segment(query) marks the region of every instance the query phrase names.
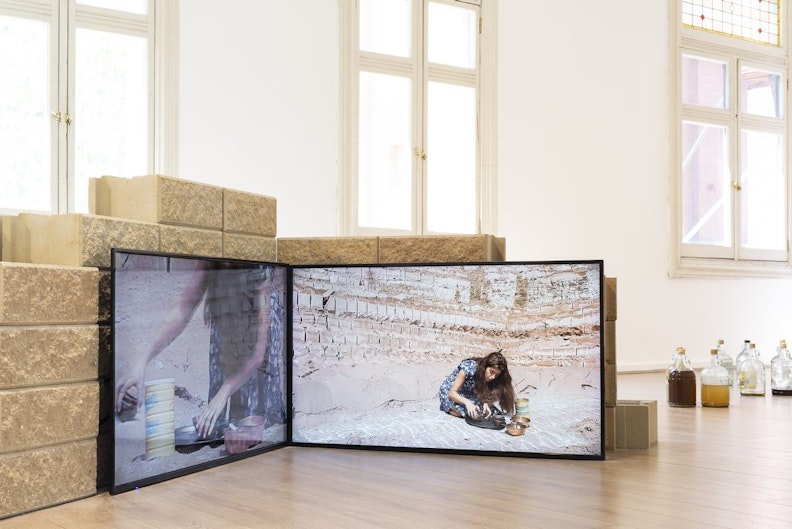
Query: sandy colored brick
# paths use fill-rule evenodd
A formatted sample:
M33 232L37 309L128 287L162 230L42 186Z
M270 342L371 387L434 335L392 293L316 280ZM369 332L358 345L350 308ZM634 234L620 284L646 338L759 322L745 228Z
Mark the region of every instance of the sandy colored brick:
M615 414L616 431L615 436L615 448L634 449L647 449L656 444L658 440L657 427L657 401L651 400L619 400L616 405Z
M0 262L0 324L73 324L96 323L98 319L98 293L99 273L96 268L68 267Z
M12 259L11 253L12 245L12 224L16 221L16 216L4 215L0 215L0 261L11 261Z
M434 235L430 236L391 236L379 238L379 263L431 263L496 262L503 261L505 254L505 242L490 235L461 235L457 236Z
M279 262L297 265L302 264L372 264L377 263L378 241L377 237L330 237L328 238L283 238L277 240L277 257Z
M121 248L154 251L159 248L159 231L156 224L124 220L94 215L74 214L52 215L20 214L14 223L13 230L14 245L11 253L12 261L18 262L67 266L83 266L110 267L111 248Z
M93 380L97 378L98 364L99 334L97 325L84 325L82 326L20 327L0 327L0 389Z
M0 390L0 454L94 437L98 434L99 384L95 381L82 383L35 388Z
M272 197L239 191L225 188L223 192L223 232L273 237L277 236L277 200Z
M616 364L616 321L604 321L604 362L612 364Z
M617 321L617 278L606 277L604 283L605 282L604 302L605 308L605 321Z
M91 182L89 203L91 213L127 219L200 228L221 230L223 225L223 188L162 175L146 175L130 178L104 176Z
M605 440L606 450L615 450L616 428L616 406L605 406Z
M164 225L160 225L160 252L194 256L223 257L223 235L221 231L198 229Z
M253 236L249 235L235 234L223 232L223 254L225 258L259 261L274 262L277 258L277 249L276 239L269 237Z
M0 518L89 496L96 494L96 439L91 439L17 453L0 455Z
M605 403L606 406L615 406L617 401L617 371L615 363L605 363L604 367L604 377L605 389L604 393Z

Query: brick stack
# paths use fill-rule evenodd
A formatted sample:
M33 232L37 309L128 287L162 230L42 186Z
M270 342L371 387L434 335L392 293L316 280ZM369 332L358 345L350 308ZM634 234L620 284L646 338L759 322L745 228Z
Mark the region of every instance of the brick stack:
M112 413L110 322L111 318L110 248L302 264L329 264L463 262L499 262L505 259L505 240L488 235L407 237L348 237L276 239L276 199L156 174L127 179L107 176L90 181L90 214L0 216L0 477L0 518L92 495L109 483ZM612 448L615 393L615 280L605 309L614 316L606 322L606 391L608 448Z
M273 198L157 175L129 178L104 177L91 181L91 214L38 215L28 214L0 217L0 468L0 518L92 495L109 483L109 464L112 445L111 302L110 249L115 248L268 261L276 260L276 202Z

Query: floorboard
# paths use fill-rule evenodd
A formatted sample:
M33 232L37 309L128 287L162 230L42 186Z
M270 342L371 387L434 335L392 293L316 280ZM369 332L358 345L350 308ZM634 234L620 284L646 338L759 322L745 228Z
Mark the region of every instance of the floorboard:
M647 450L618 450L608 452L605 461L502 457L305 447L288 447L114 496L102 493L93 497L1 520L0 529L226 529L335 527L420 528L496 527L642 529L678 527L688 529L761 527L767 529L792 527L792 397L743 398L729 409L667 407L663 373L619 374L619 398L658 400L658 445Z

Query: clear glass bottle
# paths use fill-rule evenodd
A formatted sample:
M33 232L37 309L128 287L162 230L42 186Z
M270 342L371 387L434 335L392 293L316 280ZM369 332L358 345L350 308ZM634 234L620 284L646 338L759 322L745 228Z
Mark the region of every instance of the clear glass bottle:
M739 366L739 374L738 376L740 388L740 394L746 396L765 396L765 367L759 356L759 352L756 348L754 343L749 343L749 356Z
M728 372L729 377L728 380L728 385L731 386L733 385L734 377L734 372L735 366L731 356L727 352L724 345L724 340L720 339L717 342L717 358L719 362Z
M740 364L749 357L750 341L751 340L745 339L742 348L740 352L736 357L734 363L734 369L735 374L738 374L740 369Z
M792 395L792 358L786 344L785 340L781 340L777 354L771 361L770 367L771 377L771 393L774 395Z
M669 367L668 374L668 404L673 407L692 407L696 406L696 376L694 371L691 367L684 348L679 347L675 356L674 363Z
M717 348L710 351L710 364L704 367L701 372L701 403L703 407L728 407L730 399L729 394L729 372L722 364L719 358L719 351Z

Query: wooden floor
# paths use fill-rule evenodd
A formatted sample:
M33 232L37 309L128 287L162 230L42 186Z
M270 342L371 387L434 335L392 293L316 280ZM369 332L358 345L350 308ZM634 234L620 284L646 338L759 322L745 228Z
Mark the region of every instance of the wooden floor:
M445 528L483 527L580 528L792 528L792 397L743 397L739 405L724 409L702 408L669 408L665 403L665 384L662 373L619 375L619 399L657 399L659 443L654 449L608 451L606 461L557 460L292 447L286 448L115 496L104 494L0 521L0 529L171 528L211 529L288 527Z

